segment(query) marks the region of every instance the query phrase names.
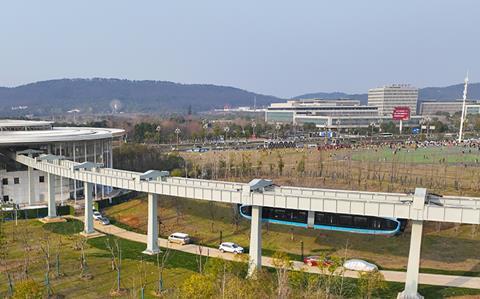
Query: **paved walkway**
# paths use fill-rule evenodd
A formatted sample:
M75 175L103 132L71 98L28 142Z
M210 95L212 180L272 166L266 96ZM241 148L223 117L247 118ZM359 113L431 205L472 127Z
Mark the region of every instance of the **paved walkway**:
M432 274L420 273L419 278L419 283L429 285L480 289L480 277L475 277L448 275ZM171 244L165 239L159 237L158 242L159 246L173 249L193 254L200 254L205 256L222 258L228 260L239 260L238 256L228 253L220 253L219 249L192 244L185 245ZM105 226L94 220L94 226L97 231L112 235L129 240L147 244L146 235L126 230L113 225ZM384 276L386 281L397 282L405 282L406 272L382 270L381 272ZM319 268L306 266L304 263L294 260L293 265L294 270L303 270L310 273L321 273ZM262 265L266 266L273 267L273 263L272 258L263 256L262 259ZM345 277L358 278L358 273L354 271L345 271ZM82 221L84 218L76 217L77 219Z

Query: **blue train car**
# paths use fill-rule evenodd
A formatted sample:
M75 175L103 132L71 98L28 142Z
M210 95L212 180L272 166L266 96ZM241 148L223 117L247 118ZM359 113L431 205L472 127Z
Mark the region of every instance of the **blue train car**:
M314 217L314 223L313 228L317 229L355 233L381 235L390 236L398 234L404 231L407 221L403 219L388 218L384 218L369 216L330 213L324 212L315 212ZM308 211L302 210L263 207L262 212L262 221L271 223L295 226L308 228ZM245 205L239 206L239 212L244 218L251 219L251 206Z

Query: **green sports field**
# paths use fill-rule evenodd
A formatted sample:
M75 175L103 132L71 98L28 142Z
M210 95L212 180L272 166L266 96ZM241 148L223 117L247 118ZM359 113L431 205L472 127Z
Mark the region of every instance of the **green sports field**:
M393 162L391 161L410 163L424 163L428 164L451 163L455 164L462 163L480 163L480 152L478 149L458 147L430 147L426 148L420 148L416 149L412 148L403 148L395 152L394 149L377 149L359 150L351 154L352 160L357 161Z

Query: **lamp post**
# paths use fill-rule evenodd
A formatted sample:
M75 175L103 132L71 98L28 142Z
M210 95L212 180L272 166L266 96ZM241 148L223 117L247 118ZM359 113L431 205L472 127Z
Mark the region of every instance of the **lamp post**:
M177 127L174 132L175 132L175 133L177 137L177 149L178 151L179 143L179 135L181 132L181 130Z
M276 125L276 139L279 139L279 131L281 128L281 126L278 122Z
M230 131L230 129L227 125L224 129L225 135L225 146L227 143L228 132Z
M160 145L160 138L161 126L159 125L157 125L156 129L155 129L158 135L158 142Z
M373 142L373 138L374 128L376 124L374 123L376 122L372 122L370 123L371 129L371 142Z
M256 138L256 123L254 120L252 123L252 138Z

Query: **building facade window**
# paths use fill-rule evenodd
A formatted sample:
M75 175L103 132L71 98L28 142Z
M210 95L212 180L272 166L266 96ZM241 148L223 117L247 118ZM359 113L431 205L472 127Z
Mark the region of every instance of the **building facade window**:
M45 177L43 176L39 176L39 183L44 183L45 181Z
M6 202L10 201L9 200L9 196L8 195L4 195L3 197L3 201Z
M2 181L2 185L8 185L8 178L3 178Z
M14 184L20 184L20 180L17 176L15 179L14 177Z

